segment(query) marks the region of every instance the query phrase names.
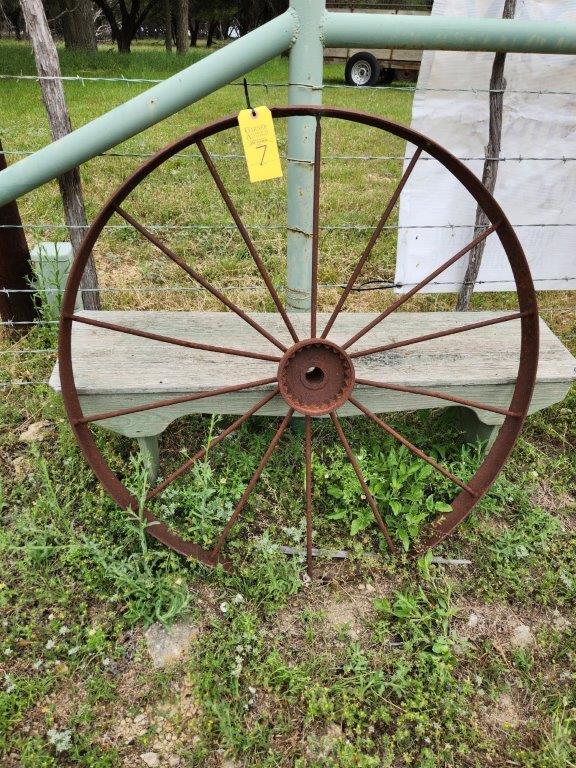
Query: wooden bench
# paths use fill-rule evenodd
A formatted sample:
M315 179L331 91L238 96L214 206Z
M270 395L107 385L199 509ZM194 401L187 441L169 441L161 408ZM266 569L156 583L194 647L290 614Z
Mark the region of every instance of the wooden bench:
M83 411L87 416L250 381L275 376L278 363L185 348L83 324L74 323L72 351L76 385ZM509 406L518 367L520 324L515 320L354 359L357 377L394 384L435 389L449 394L505 408ZM159 312L153 311L83 312L83 316L204 344L221 345L273 355L281 354L278 349L236 315L228 312ZM100 421L101 426L137 440L150 461L154 475L158 467L158 437L174 420L191 413L242 414L260 399L271 385ZM364 336L352 349L356 351L505 314L501 312L437 313L398 313L391 315ZM531 414L563 400L576 376L576 360L555 336L542 319L538 377L530 409ZM445 400L369 387L356 387L356 398L377 413L449 407ZM456 406L469 440L479 438L491 444L505 417L496 413ZM342 344L376 315L342 312L330 334L330 340ZM288 346L292 343L279 315L270 313L252 313L253 318ZM283 400L278 396L258 412L264 415L284 415L287 409ZM308 337L308 314L295 314L290 316L301 339ZM49 381L53 389L61 391L57 365ZM318 314L318 327L322 329L329 316ZM350 405L339 412L346 415L358 412Z

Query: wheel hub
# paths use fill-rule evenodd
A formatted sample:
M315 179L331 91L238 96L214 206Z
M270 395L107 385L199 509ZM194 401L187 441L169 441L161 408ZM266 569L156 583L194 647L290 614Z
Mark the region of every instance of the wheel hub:
M355 376L351 358L340 348L328 340L310 339L298 343L287 351L279 364L278 377L280 392L288 405L303 414L317 416L330 413L343 405L347 400L354 386Z
M365 85L369 81L371 74L371 69L367 63L362 61L359 61L353 65L352 70L352 78L357 85Z

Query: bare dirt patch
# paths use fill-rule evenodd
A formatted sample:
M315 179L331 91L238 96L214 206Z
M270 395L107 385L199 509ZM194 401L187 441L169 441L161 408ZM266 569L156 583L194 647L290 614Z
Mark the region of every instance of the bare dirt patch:
M296 636L303 633L302 612L307 609L318 617L318 625L325 636L334 636L344 631L354 639L359 639L365 630L365 623L373 611L374 598L391 597L396 586L392 579L378 575L372 581L330 585L314 583L309 589L303 591L292 603L277 614L274 629L279 633Z
M534 492L531 497L532 504L541 508L549 512L558 512L559 510L570 509L576 512L576 499L567 492L556 492L545 479L542 479L537 488Z
M521 704L509 693L502 693L495 702L489 704L483 707L483 720L490 729L500 729L509 730L518 728L529 719L523 710Z
M146 760L142 761L141 755L156 756L148 758L159 766L176 766L180 764L180 752L194 744L199 738L201 708L193 693L191 685L183 674L182 679L172 683L169 695L165 701L152 703L145 706L136 714L131 714L125 709L115 713L115 718L109 729L102 737L103 745L116 747L123 756L124 765L131 766L146 764Z
M561 631L571 628L571 621L557 609L553 610L539 606L522 607L522 611L502 603L486 604L473 601L462 601L458 605L453 627L455 635L459 638L472 641L490 640L500 654L512 649L537 647L536 635L539 630L546 627Z

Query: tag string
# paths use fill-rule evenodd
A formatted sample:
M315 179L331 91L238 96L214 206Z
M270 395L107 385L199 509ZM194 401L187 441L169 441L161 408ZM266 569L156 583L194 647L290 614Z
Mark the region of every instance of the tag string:
M245 96L247 107L251 112L254 117L256 116L256 112L252 106L250 100L249 94L248 85L246 78L243 78L243 83Z

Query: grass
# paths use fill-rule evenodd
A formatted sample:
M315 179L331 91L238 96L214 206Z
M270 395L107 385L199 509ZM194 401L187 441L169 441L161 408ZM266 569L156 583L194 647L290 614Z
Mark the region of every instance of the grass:
M395 767L442 768L468 766L567 768L576 765L574 479L576 475L576 398L574 390L562 404L531 417L503 473L467 522L435 554L473 561L471 566L442 566L425 557L416 562L387 556L369 520L358 484L330 428L320 425L314 458L316 543L350 550L346 563L319 560L314 581L305 579L302 561L279 553L279 543L303 546L301 436L291 431L267 468L229 548L235 572L209 571L148 540L139 514L119 513L79 454L58 398L43 385L33 383L5 390L0 406L0 508L3 524L0 534L0 756L8 768L138 766L145 751L180 758L183 766ZM181 532L208 544L238 499L275 427L262 417L230 439L156 502L158 514ZM423 521L449 500L451 488L361 420L349 419L344 426L377 501L399 543L414 539ZM145 185L131 204L146 221L175 225L229 221L198 161L180 157L160 173L157 186ZM323 221L371 224L399 175L400 163L325 162ZM267 307L263 292L242 290L255 281L241 243L231 232L167 230L165 236L208 276L228 286L250 309ZM101 283L109 288L160 287L179 281L127 230L109 230L96 252ZM36 83L1 80L1 138L6 149L34 150L50 139ZM107 50L82 60L62 50L63 73L163 78L180 68L182 60L139 45L128 58ZM393 421L465 479L480 461L480 446L462 446L457 428L435 412L428 419L411 413ZM203 122L244 107L242 90L231 86L125 143L120 151L148 153ZM54 361L55 329L41 325L23 338L1 340L2 380L46 381ZM173 669L152 670L142 633L154 621L168 622L190 615L200 629L188 659ZM218 163L249 224L283 224L283 185L247 190L236 158ZM74 125L80 125L144 87L114 83L70 84L65 86ZM90 218L140 158L104 158L91 160L82 170ZM410 122L411 96L405 92L333 90L329 101ZM342 282L367 233L328 233L322 238L322 282ZM146 473L130 441L98 431L98 441L109 462L140 498L146 490ZM182 448L203 443L229 421L195 417L174 426L163 443L168 457L163 472L182 461ZM402 144L336 127L326 131L327 154L402 154ZM135 293L104 293L106 306L216 308L193 294ZM62 222L56 187L49 184L23 198L21 209L25 222ZM262 229L257 240L278 283L284 279L282 231ZM0 72L34 74L32 58L25 44L0 44ZM383 238L365 277L391 277L396 243L392 233ZM285 82L288 64L281 58L249 76L252 81ZM555 331L572 344L573 312L552 315ZM387 296L356 295L350 308L369 310L386 304ZM475 296L475 308L513 305L510 295ZM44 420L43 440L29 445L19 440L26 427ZM572 308L570 293L545 293L543 305ZM253 102L285 103L284 88L253 94ZM210 145L213 152L236 154L239 143L233 137ZM29 243L54 238L59 229L27 229ZM514 631L523 623L531 628L531 643L518 646ZM338 292L323 287L319 300L328 309ZM419 307L442 307L446 297L428 296ZM339 83L342 68L329 64L326 79ZM13 354L39 348L50 354Z

